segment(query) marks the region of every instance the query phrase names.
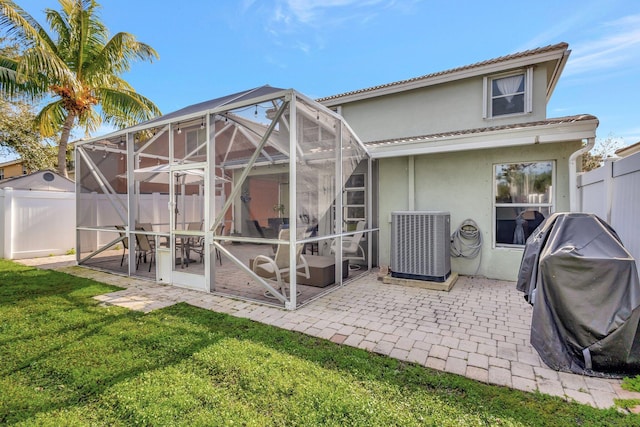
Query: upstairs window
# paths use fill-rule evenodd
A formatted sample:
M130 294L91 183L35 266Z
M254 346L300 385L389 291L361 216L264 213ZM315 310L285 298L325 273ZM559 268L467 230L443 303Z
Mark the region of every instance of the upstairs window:
M484 110L484 118L493 118L511 115L528 113L532 111L531 98L531 68L525 71L492 77L485 77L484 82L484 87L486 103Z

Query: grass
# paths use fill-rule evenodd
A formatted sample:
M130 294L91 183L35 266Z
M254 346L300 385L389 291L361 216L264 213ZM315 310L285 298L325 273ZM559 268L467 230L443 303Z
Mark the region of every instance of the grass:
M623 388L630 391L640 392L640 375L633 377L628 377L623 380L622 387Z
M622 414L613 409L600 410L536 393L526 393L485 384L285 330L181 304L147 314L116 307L102 307L91 296L112 291L114 287L52 271L43 271L0 260L0 425L238 425L261 426L268 425L459 426L498 426L640 425L640 416Z

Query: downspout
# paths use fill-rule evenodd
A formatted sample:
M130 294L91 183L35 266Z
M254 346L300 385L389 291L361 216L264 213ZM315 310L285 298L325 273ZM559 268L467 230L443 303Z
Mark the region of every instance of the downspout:
M409 156L408 159L408 211L415 211L415 160L414 156Z
M579 209L577 197L577 158L591 150L595 144L595 138L587 138L586 144L578 150L571 154L568 161L569 171L569 196L570 212L577 212Z

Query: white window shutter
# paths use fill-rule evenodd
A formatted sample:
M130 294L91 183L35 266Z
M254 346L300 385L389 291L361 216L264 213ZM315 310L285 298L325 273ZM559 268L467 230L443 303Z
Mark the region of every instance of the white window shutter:
M526 68L525 79L525 112L530 113L533 111L533 67Z
M482 115L483 119L489 118L488 117L488 108L490 101L491 103L489 92L489 86L488 88L489 80L487 76L483 77L483 100L484 100L483 104Z

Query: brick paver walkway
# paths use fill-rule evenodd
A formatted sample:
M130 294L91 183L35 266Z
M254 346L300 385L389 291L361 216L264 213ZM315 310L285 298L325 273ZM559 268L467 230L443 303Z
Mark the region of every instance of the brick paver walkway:
M450 292L435 291L384 284L372 272L293 312L278 308L111 274L79 267L61 267L62 271L116 285L126 289L97 297L102 302L147 312L181 302L207 309L249 319L356 347L489 383L527 391L537 391L601 408L613 407L615 398L640 398L640 393L627 392L620 387L621 380L603 379L558 372L547 368L529 342L530 324L532 309L515 288L515 283L462 276ZM22 261L33 266L38 262Z

